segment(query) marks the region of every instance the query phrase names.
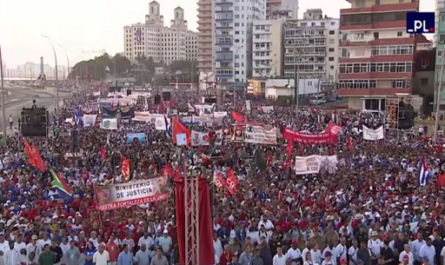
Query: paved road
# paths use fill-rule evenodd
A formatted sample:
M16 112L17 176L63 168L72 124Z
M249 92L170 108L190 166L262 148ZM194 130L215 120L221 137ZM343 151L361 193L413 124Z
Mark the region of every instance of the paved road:
M16 87L7 86L5 89L10 92L5 100L5 108L6 118L7 134L9 135L14 134L14 128L16 128L18 123L18 118L20 117L20 113L23 107L32 107L32 101L35 100L38 107L45 107L50 110L53 110L55 104L55 100L54 95L47 91L35 90L30 88ZM9 116L11 115L13 119L13 130L9 129ZM1 115L0 118L0 132L3 132L3 120ZM1 107L1 101L0 104Z

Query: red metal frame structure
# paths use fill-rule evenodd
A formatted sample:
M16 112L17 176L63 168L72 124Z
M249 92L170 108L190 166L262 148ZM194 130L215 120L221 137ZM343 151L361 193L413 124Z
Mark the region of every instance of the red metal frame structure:
M199 264L199 178L200 177L188 174L184 179L184 187L185 229L185 265L195 265Z

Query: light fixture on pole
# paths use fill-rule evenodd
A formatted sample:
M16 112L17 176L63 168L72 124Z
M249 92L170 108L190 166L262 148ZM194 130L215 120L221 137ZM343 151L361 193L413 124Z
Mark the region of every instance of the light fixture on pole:
M50 43L53 50L55 62L55 69L56 87L56 102L55 107L56 113L56 117L58 117L59 113L59 89L58 74L57 57L56 51L53 44L52 40L47 36L42 34L41 36L46 39L48 39Z
M236 100L236 77L235 73L236 67L236 63L235 61L238 53L240 49L244 47L245 46L241 46L236 48L235 53L233 53L233 103L235 108Z
M62 45L58 44L58 46L64 50L66 56L67 64L68 71L67 78L69 81L69 76L71 72L70 65L69 57L66 49Z

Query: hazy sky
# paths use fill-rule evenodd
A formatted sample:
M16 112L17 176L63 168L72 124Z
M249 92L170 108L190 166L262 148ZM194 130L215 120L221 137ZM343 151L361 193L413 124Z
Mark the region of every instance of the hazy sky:
M53 65L54 61L52 49L48 40L43 38L40 34L45 34L51 38L56 48L59 64L66 66L67 62L64 50L57 45L63 45L68 53L71 67L78 61L89 58L99 54L102 49L111 54L123 51L123 26L138 22L143 22L148 10L149 0L78 0L74 1L60 0L0 0L0 43L3 53L3 58L8 68L29 62L39 62L39 57L43 55L46 63ZM190 29L197 31L197 5L195 0L157 0L161 5L161 12L164 16L164 20L167 24L173 17L173 9L179 5L185 9L185 17L188 21ZM339 17L339 9L351 7L347 0L300 0L300 16L308 8L322 8L325 13L332 17ZM421 0L421 11L434 11L434 0Z

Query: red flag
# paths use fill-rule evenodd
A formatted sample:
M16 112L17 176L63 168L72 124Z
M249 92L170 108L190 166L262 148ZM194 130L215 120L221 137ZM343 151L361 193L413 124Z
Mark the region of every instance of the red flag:
M302 143L300 143L300 150L302 157L304 154L304 144Z
M191 132L176 118L172 118L172 138L174 143L176 144L176 135L181 134L185 134L186 136L186 145L190 145L191 139Z
M127 158L123 157L122 158L121 172L125 180L128 181L130 178L130 167L129 160Z
M241 114L237 112L233 111L232 110L231 115L232 119L237 122L243 122L244 118L245 117Z
M216 174L214 178L214 182L215 186L219 189L225 186L226 186L226 184L220 173Z
M163 168L163 173L164 177L166 174L170 180L171 179L173 175L173 172L169 164L166 164Z
M440 174L438 177L437 181L437 185L438 187L442 187L445 186L445 174Z
M233 172L232 174L226 175L226 181L225 185L228 190L232 195L236 192L236 188L237 188L238 181L234 175Z
M351 137L348 136L347 141L347 146L350 151L354 150L353 149L353 145L352 142Z
M100 159L105 159L106 158L105 153L104 146L101 146L100 151Z
M33 160L34 164L33 165L42 172L46 171L44 163L40 155L40 154L37 149L36 149L34 145L32 145L32 152Z
M237 177L235 176L233 171L232 169L228 169L226 172L226 179L230 179L229 178L233 179L233 180L237 186L239 182Z
M293 142L292 140L288 140L288 144L287 145L286 150L288 157L291 157L292 155L293 146Z
M28 163L32 165L34 165L35 164L33 152L29 144L25 138L24 140L25 150L24 150L28 159Z

